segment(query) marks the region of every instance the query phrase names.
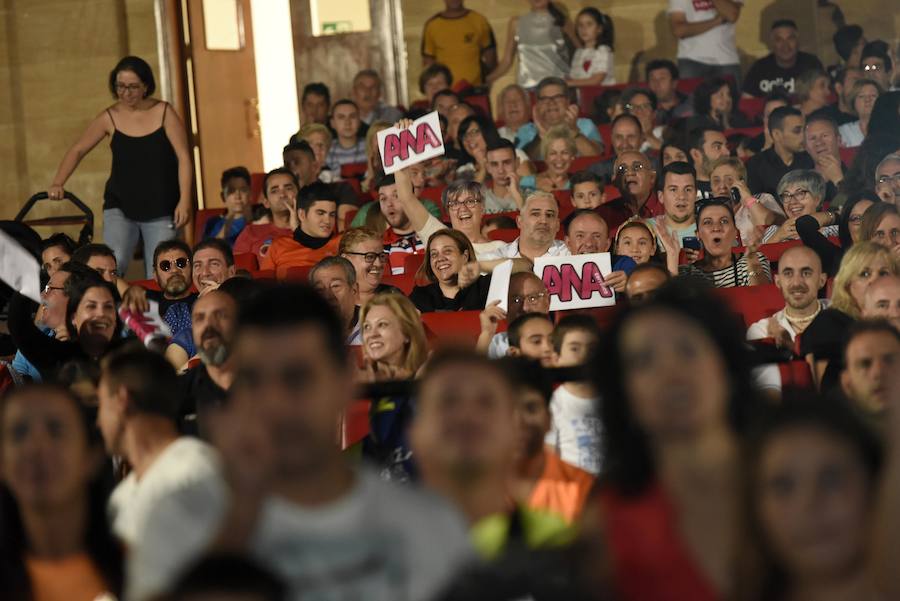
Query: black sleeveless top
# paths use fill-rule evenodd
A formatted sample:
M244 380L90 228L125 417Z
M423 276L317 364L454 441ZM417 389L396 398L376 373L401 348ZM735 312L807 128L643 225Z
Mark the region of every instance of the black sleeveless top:
M178 159L164 129L164 120L168 106L165 102L162 122L157 130L145 136L135 137L124 134L116 127L110 143L112 154L112 164L110 176L107 182L104 195L104 209L120 209L128 219L135 221L146 221L172 216L180 196L178 177ZM107 109L108 114L115 125L111 112Z

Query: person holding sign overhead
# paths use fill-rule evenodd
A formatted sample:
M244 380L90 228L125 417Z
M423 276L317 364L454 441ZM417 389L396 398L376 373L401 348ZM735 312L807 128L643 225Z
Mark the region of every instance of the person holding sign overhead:
M461 232L450 229L442 229L430 236L426 249L426 258L417 275L431 283L425 286L416 286L408 297L420 312L475 310L481 310L486 304L491 277L479 275L477 263L473 262L475 251L469 239ZM466 270L469 265L473 269Z

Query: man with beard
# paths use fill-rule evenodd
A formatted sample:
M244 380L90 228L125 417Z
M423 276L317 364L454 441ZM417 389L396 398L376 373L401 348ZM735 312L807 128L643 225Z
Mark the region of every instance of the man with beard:
M764 192L777 197L777 187L782 178L787 172L798 169L815 169L815 162L804 150L804 130L805 120L803 114L796 108L787 106L774 109L769 118L768 128L773 142L772 147L750 158L746 166L748 174L748 185L752 193L757 194Z
M345 327L347 345L362 345L360 322L359 322L358 289L355 266L348 260L342 256L324 258L313 267L309 274L309 282L338 313Z
M180 396L181 400L180 413L182 432L198 433L205 438L208 434L207 416L209 411L222 405L234 379L236 366L230 359L231 342L238 311L238 306L234 297L222 290L215 290L197 300L192 310L192 333L197 355L201 361L199 365L188 370L179 377Z
M826 285L827 275L823 270L821 260L814 250L805 246L795 246L786 250L779 259L778 272L775 276L775 284L780 290L785 301L785 308L770 317L761 319L750 326L747 332L747 340L773 339L779 348L793 349L797 338L829 303L828 299L818 299L818 293ZM754 370L755 380L761 389L780 395L781 389L781 376L776 364L760 366Z
M727 139L721 130L711 127L699 127L692 130L688 136L689 151L696 170L696 191L697 199L704 199L712 197L711 180L712 163L720 158L730 156L730 152L727 145Z
M662 214L664 210L655 193L656 172L647 156L640 152L629 150L617 156L614 164L615 184L622 196L604 204L597 208L598 213L612 230L617 230L620 225L632 217L637 216L648 218Z
M399 197L399 191L394 175L382 175L376 183L376 187L380 209L388 225L383 235L384 251L388 256L392 274L400 274L404 272L406 254L424 254L425 246L424 241L418 236L412 223L404 210L403 205Z
M162 500L197 479L215 472L219 463L214 448L193 437L179 437L176 420L178 415L177 379L173 369L161 355L137 346L124 348L104 359L102 374L98 387L98 423L108 454L122 456L132 468L131 472L114 490L109 501L110 517L114 533L130 548L139 543L150 526L147 522L148 513Z
M579 255L609 252L611 241L608 228L604 220L592 209L578 209L569 216L566 223L566 235L565 242L572 255ZM612 272L604 277L605 283L617 292L623 292L628 276L636 265L633 259L625 256L613 255L611 258Z

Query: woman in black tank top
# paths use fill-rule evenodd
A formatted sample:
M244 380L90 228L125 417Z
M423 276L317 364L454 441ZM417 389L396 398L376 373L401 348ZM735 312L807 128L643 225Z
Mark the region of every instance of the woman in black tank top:
M102 112L92 121L79 139L66 153L48 190L49 198L60 199L63 195L63 186L81 161L104 137L109 136L112 155L111 172L104 192L104 240L115 252L119 274L124 274L139 237L143 238L147 278L153 277L154 267L149 260L159 242L175 237L176 230L187 223L193 210L191 194L192 180L191 158L184 124L173 108L163 101L153 98L155 82L150 66L140 58L131 56L122 59L110 73L109 89L118 102Z

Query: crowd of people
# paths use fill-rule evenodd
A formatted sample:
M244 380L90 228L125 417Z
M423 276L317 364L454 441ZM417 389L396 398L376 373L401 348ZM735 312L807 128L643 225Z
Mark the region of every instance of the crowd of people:
M16 600L241 601L322 600L851 600L900 598L895 546L900 543L900 375L892 369L900 354L900 76L890 45L846 24L832 36L841 64L825 67L816 56L798 51L799 24L784 18L767 25L771 51L742 74L735 35L743 0L669 0L668 19L678 56L648 61L642 82L615 83L615 19L591 6L571 16L563 3L536 0L509 24L501 51L487 19L458 0L445 0L447 8L424 23L419 99L409 108L385 105L380 74L369 68L356 73L349 98L333 98L326 83L308 83L301 97L302 126L285 144L282 166L260 175L238 165L221 173L221 210L197 223L192 245L180 234L193 221L191 160L185 126L172 106L156 98L153 71L140 57L124 57L108 76L114 104L100 113L65 154L47 194L57 200L82 158L108 135L113 158L103 204L103 241L78 245L62 231L43 238L20 222L0 222L0 228L40 261L40 303L2 283L7 318L0 383L0 596ZM616 296L614 308L550 311L554 291L533 271L536 259L609 253L603 288ZM385 175L376 134L393 126L403 128L437 110L446 153ZM463 315L476 330L437 336L429 318ZM141 239L147 281L123 278ZM501 90L493 112L486 91L516 65L516 83ZM504 298L491 298L493 279L509 276Z

